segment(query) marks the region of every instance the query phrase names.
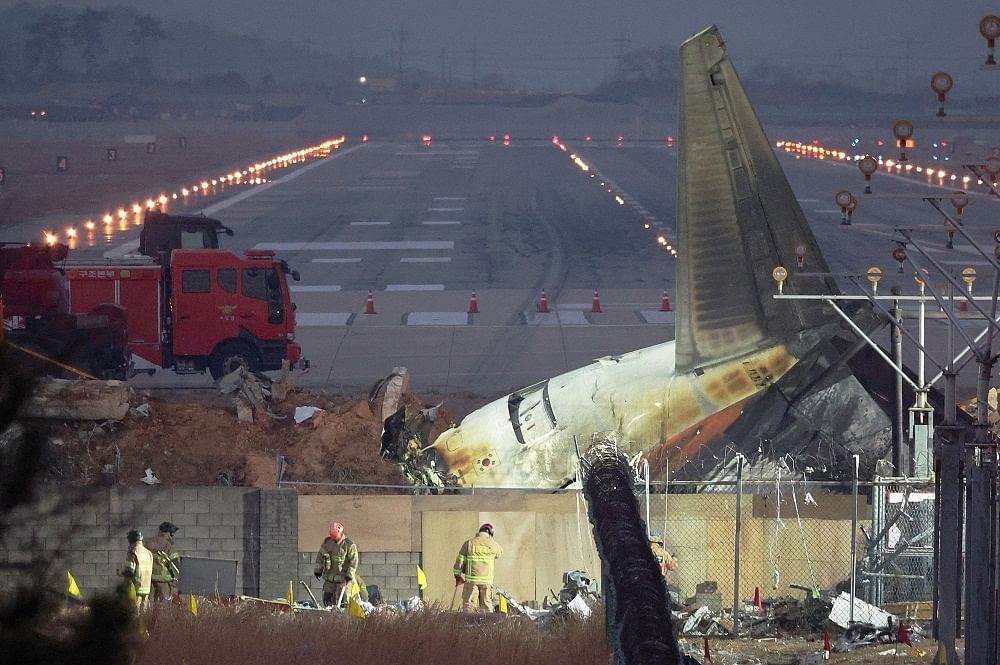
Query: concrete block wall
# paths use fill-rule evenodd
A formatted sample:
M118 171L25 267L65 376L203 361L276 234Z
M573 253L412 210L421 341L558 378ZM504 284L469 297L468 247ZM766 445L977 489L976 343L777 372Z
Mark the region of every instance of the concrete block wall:
M393 603L406 600L419 594L415 574L416 567L421 561L420 552L369 552L360 550L358 572L367 585L378 585L385 602ZM313 575L316 551L299 552L298 579L308 582L317 599L321 601L322 581L317 581ZM299 584L297 590L297 600L306 600L309 596Z
M259 490L259 597L270 598L286 597L289 580L295 581L298 571L297 559L298 533L298 496L294 490Z
M123 565L127 548L126 534L132 527L141 530L147 539L156 536L160 522L171 521L180 528L174 540L181 555L237 560L240 568L257 567L255 562L247 560L246 554L254 551L245 547L244 520L244 496L258 492L249 488L214 487L162 488L113 488L78 496L63 491L59 500L54 493L47 492L45 498L28 509L19 511L11 518L15 525L0 543L0 589L10 588L25 578L3 564L26 563L34 557L53 561L47 583L55 589L64 590L66 569L71 571L85 597L96 592L110 590L122 580L116 573Z

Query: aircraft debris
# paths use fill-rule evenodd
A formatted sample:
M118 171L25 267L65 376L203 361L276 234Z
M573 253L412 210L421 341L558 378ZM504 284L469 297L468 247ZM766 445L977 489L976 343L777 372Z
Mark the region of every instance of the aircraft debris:
M145 472L145 476L140 479L140 481L149 486L160 484L161 481L154 474L151 468L146 467Z
M321 408L313 406L296 406L293 417L296 424L302 424L308 420L317 413L323 411Z

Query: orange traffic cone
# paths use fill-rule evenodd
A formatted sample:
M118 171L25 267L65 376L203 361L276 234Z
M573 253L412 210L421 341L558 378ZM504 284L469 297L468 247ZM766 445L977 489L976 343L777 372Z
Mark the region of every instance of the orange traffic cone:
M593 295L592 302L592 313L601 313L602 311L598 292L595 288Z
M479 312L477 296L476 290L472 290L472 291L468 308L468 314L477 314L481 312Z
M546 293L544 289L542 289L538 302L537 307L539 313L549 313L548 304Z
M661 302L660 312L667 312L671 311L671 307L668 293L666 289L664 289L663 294Z
M372 290L369 290L366 302L365 309L365 314L376 314L375 306L374 301L373 294Z

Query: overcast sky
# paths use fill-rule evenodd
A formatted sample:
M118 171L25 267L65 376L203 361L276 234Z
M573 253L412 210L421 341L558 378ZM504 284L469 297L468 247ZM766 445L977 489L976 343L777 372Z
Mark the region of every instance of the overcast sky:
M678 43L709 24L719 25L738 67L745 69L759 61L785 58L798 67L816 72L839 70L857 73L894 69L915 77L939 69L975 69L985 57L986 46L977 29L982 15L1000 12L1000 3L971 0L632 0L623 3L593 0L368 0L350 3L325 0L29 0L34 6L61 5L71 9L127 5L165 19L199 20L237 31L311 44L334 51L381 56L396 63L401 31L405 31L403 46L403 66L416 66L438 73L443 61L454 77L470 77L474 60L478 77L493 71L523 84L538 81L578 83L581 77L596 77L609 70L625 39L625 49ZM0 0L0 9L18 4L15 0Z

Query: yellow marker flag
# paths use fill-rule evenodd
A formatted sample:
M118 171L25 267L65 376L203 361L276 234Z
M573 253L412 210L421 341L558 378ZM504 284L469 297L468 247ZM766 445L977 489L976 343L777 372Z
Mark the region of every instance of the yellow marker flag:
M128 598L133 601L136 601L138 597L136 587L133 581L131 579L127 584L127 590Z
M198 605L193 593L189 593L188 605L190 613L197 618L198 614Z
M81 592L76 581L72 575L70 571L67 570L67 584L66 593L71 596L75 598L81 598Z
M289 581L288 586L288 591L286 597L286 602L290 608L294 607L294 586L292 581Z
M366 614L365 610L359 604L355 595L352 595L349 600L348 607L348 612L349 616L360 618L365 618Z
M499 595L499 612L504 614L508 614L508 605L506 597L503 595Z
M360 588L358 583L356 579L352 578L350 588L348 594L351 600L358 596L360 592Z
M422 569L418 564L416 567L416 578L418 589L422 590L426 589L427 585L426 575Z

